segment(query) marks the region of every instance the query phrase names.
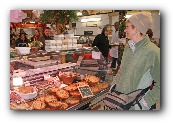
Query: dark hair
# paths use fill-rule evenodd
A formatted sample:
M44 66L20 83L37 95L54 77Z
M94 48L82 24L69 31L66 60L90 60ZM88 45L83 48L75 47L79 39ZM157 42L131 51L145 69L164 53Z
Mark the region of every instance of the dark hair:
M20 28L20 33L26 32L24 30L24 29ZM21 32L22 31L24 32Z
M45 27L45 29L51 29L49 27Z
M113 24L115 25L119 25L119 22L117 21Z
M110 27L111 29L111 27L110 24L108 24L104 26L102 30L103 35L105 31L106 31L108 30L106 29Z
M23 36L21 35L24 34L25 38L27 34L23 32L19 34L19 37Z
M152 29L148 29L146 33L147 35L148 33L149 38L152 38L153 34L153 33Z
M39 32L41 31L37 28L34 29L37 30Z

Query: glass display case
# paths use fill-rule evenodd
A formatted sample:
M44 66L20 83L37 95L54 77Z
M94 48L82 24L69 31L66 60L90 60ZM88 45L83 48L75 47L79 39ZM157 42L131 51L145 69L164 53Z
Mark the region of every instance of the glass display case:
M18 76L15 73L14 79L16 76L23 79L23 84L19 86L15 86L13 83L13 79L11 79L10 88L10 92L13 93L13 98L18 95L17 103L15 99L11 99L12 95L10 93L10 108L13 110L94 110L96 106L101 105L104 95L108 92L110 85L110 80L106 80L106 76L108 71L107 65L104 61L104 57L100 55L100 59L96 59L92 58L93 51L99 53L98 48L81 48L74 51L68 51L65 56L66 63L56 62L56 64L51 64L34 68L24 69L25 73L21 75L20 71ZM26 82L28 86L36 87L37 91L37 96L28 100L24 99L17 94L14 96L15 91L14 87L19 89L22 87L26 87ZM78 87L86 87L90 90L92 95L88 95L85 99L82 95ZM54 59L58 61L58 60L62 59L61 52L57 54L54 51L53 55L59 55L59 59ZM24 63L22 59L24 67L29 59L27 59ZM41 63L41 61L34 61L35 64ZM25 104L24 108L21 109L21 105ZM39 102L42 97L45 98ZM50 61L52 57L49 53L50 57ZM41 105L45 107L37 107ZM55 103L50 103L52 101ZM43 54L46 55L48 54Z

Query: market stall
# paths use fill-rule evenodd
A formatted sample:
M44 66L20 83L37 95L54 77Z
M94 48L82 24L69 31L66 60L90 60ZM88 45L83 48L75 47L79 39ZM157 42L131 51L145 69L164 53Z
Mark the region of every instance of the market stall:
M107 68L105 63L103 59L95 59L91 58L92 56L91 52L81 49L83 53L75 54L80 52L78 51L73 51L72 59L77 59L77 62L73 62L65 63L57 62L62 58L61 53L51 52L53 54L47 53L42 53L42 56L38 53L31 57L31 54L27 54L27 59L23 59L23 56L26 56L26 54L19 56L22 59L10 61L15 63L15 70L11 73L10 90L10 109L13 110L95 110L100 108L102 100L104 96L109 90L110 82L104 80L107 73ZM52 54L57 56L60 59L53 59ZM87 57L90 53L91 57ZM86 52L87 56L84 56Z

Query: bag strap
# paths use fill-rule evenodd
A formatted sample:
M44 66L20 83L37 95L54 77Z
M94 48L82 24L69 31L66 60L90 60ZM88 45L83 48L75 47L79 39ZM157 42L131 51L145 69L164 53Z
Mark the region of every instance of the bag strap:
M141 91L142 92L138 94L135 99L136 105L137 103L139 107L142 111L142 107L140 103L139 102L148 90L152 88L150 86L146 88ZM141 98L141 99L138 98L142 97Z
M111 93L115 90L116 86L116 84L114 84L111 89L110 91Z

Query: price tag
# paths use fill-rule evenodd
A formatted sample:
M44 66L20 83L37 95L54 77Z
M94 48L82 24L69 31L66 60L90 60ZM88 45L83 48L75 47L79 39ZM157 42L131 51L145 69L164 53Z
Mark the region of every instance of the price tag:
M50 75L46 74L44 74L44 80L49 80L51 78Z
M90 85L86 85L84 86L78 86L78 89L82 97L82 98L86 98L92 96L93 96L93 94L89 86Z

